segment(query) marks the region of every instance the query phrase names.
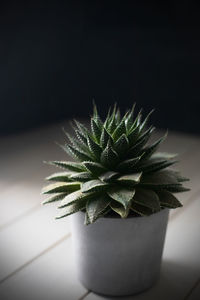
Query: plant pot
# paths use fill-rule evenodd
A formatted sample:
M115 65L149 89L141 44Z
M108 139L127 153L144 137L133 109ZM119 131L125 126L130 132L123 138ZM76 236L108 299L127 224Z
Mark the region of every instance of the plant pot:
M91 225L85 226L84 221L85 213L79 212L73 215L71 219L74 258L79 279L87 289L100 294L114 296L126 296L141 292L151 287L155 282L159 275L161 260L168 218L169 209L165 209L148 217L129 217L125 219L110 217L105 217L101 218Z

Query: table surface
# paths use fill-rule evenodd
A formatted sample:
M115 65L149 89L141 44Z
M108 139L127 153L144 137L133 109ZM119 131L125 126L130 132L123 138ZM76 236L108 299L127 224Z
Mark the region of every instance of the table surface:
M77 300L82 299L89 300L112 299L107 297L103 297L86 290L79 282L75 274L71 248L70 219L54 220L56 209L54 205L42 207L40 202L45 199L40 194L41 188L44 184L44 178L56 170L51 166L43 164L43 160L59 160L66 159L66 155L53 141L62 143L65 138L61 129L63 124L59 123L17 135L0 138L0 163L1 167L0 180L0 299L21 299ZM161 147L162 150L180 154L180 162L177 166L181 173L192 180L186 185L191 188L190 192L179 194L184 207L171 211L164 250L160 277L155 286L148 291L135 296L117 298L121 299L191 299L200 299L200 184L200 137L177 133L169 132L168 137ZM155 137L162 134L160 130ZM68 122L65 126L68 130Z

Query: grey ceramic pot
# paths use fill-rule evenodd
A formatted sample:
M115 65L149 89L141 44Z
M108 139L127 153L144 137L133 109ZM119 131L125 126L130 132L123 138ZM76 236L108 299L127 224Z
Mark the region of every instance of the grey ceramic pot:
M165 209L148 217L129 217L125 219L111 217L101 218L92 225L84 226L84 213L80 212L75 214L71 217L73 248L75 262L79 279L87 289L100 294L115 296L121 296L132 295L143 291L151 287L155 282L159 275L161 260L168 218L169 209Z

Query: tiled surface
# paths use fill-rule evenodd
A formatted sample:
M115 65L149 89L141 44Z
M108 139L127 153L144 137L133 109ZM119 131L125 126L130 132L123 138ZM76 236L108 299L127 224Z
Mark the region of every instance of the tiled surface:
M90 300L111 299L96 295L91 292L87 292L77 280L73 264L69 220L54 221L53 217L56 213L55 206L44 207L40 205L41 200L40 191L44 182L43 178L51 173L53 168L42 163L43 160L65 159L65 155L53 141L63 142L64 137L61 130L62 124L55 125L12 137L1 138L0 161L1 166L0 181L1 192L0 197L0 299L18 300L29 299L57 299L75 300L82 299ZM168 138L162 146L162 150L181 153L180 158L181 162L177 166L186 176L192 179L187 185L192 188L192 192L179 195L184 207L173 211L170 216L164 252L160 278L156 285L148 291L139 295L119 299L188 299L195 300L200 299L200 194L200 138L192 136L170 132Z

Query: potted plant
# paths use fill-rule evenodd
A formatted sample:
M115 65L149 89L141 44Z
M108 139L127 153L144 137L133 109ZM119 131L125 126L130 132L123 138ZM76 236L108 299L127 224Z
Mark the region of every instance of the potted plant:
M159 274L161 259L167 224L169 209L182 206L173 193L183 192L189 190L181 184L188 179L182 177L180 173L170 168L175 162L173 154L156 152L160 144L166 138L166 134L153 143L148 143L154 129L154 126L147 127L148 120L152 112L148 114L146 118L142 119L141 111L134 117L135 106L121 117L120 112L115 105L112 111L108 113L104 123L100 118L95 105L91 121L91 128L89 129L79 122L75 121L74 128L75 136L73 137L66 133L68 140L67 144L61 147L76 160L74 161L54 161L50 163L65 170L47 177L47 181L57 181L43 189L43 193L51 195L42 203L46 204L58 201L60 214L57 219L72 215L72 233L75 257L79 279L86 288L97 293L114 296L129 295L143 291L151 287L156 280Z

